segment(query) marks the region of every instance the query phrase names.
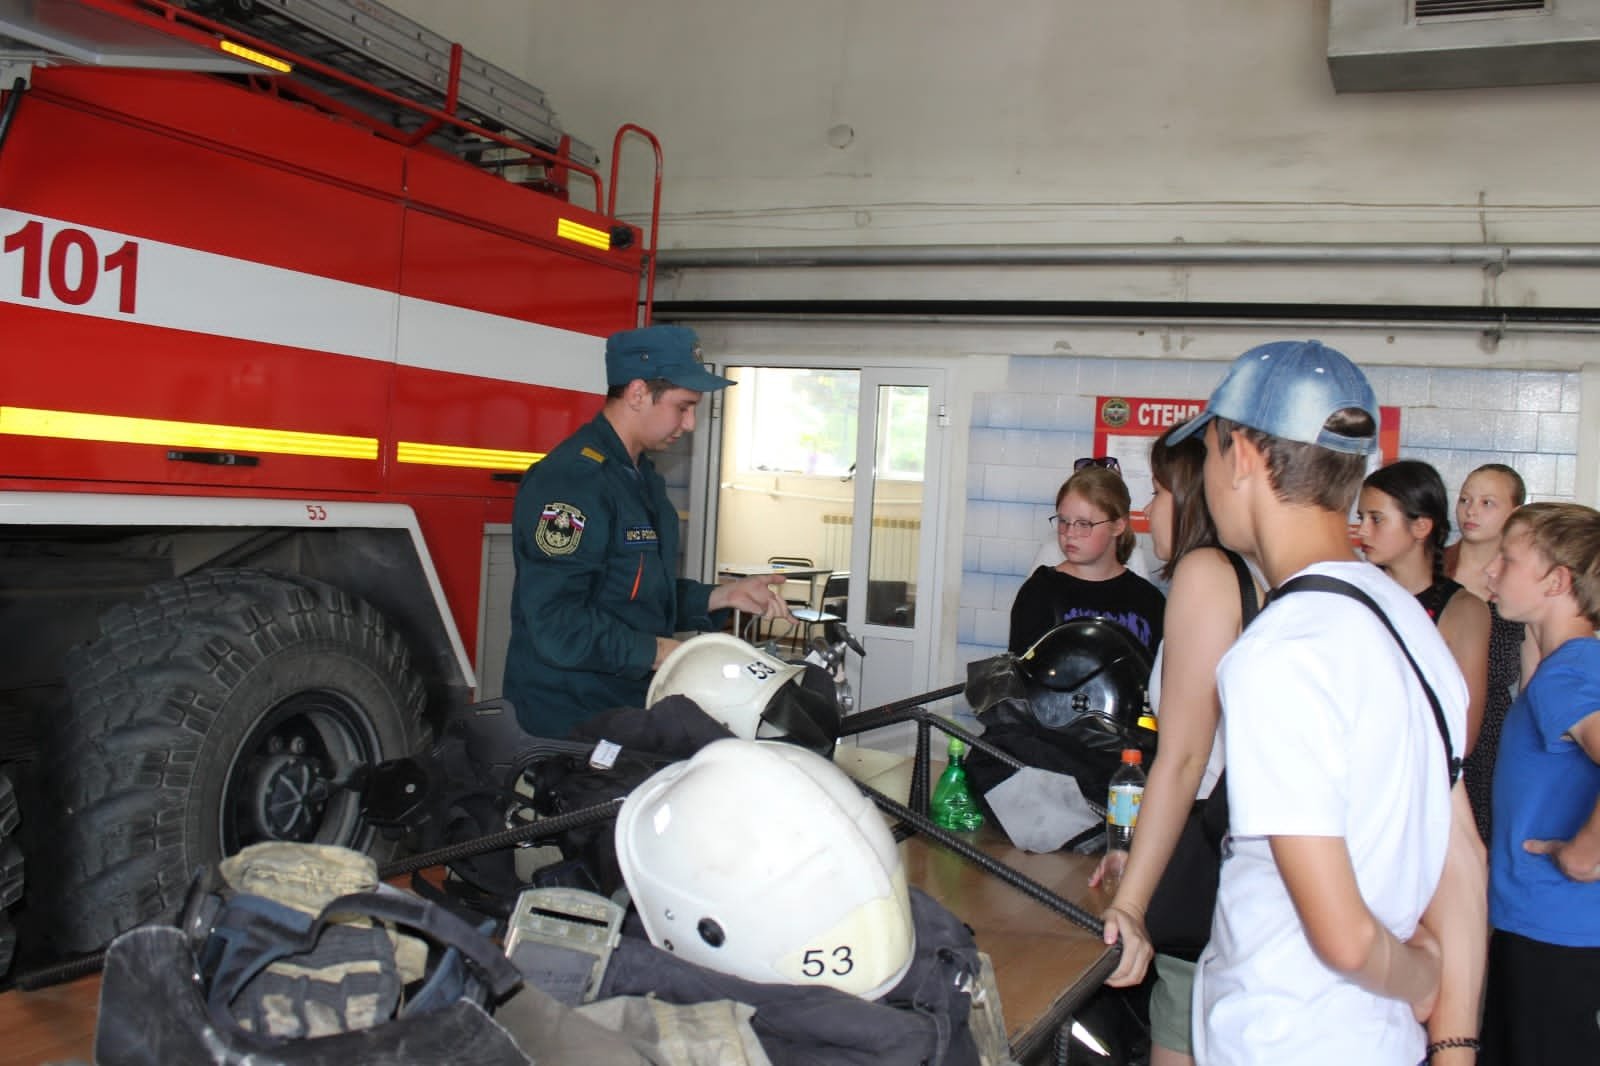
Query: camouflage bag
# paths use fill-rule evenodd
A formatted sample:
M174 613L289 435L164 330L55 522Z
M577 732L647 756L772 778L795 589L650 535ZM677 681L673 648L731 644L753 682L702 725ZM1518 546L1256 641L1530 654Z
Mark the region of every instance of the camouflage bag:
M441 1032L449 1028L444 1016L471 1007L483 1019L484 1009L509 997L522 979L487 935L441 907L379 883L371 858L343 848L271 842L251 846L195 881L178 927L144 927L120 936L108 954L96 1055L101 1062L175 1061L203 1048L216 1062L271 1053L255 1061L300 1061L308 1048L329 1048L359 1035L357 1046L394 1039L393 1025L418 1021ZM189 958L174 978L170 967L151 969L154 958ZM122 1039L131 1027L146 1027L144 1047L135 1049ZM147 1058L162 1043L169 1057ZM457 1020L469 1029L470 1011Z

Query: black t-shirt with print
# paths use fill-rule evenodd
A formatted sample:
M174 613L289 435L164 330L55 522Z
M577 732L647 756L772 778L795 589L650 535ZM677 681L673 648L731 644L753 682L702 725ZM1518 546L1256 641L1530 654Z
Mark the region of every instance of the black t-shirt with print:
M1102 616L1123 626L1144 643L1153 656L1162 639L1165 596L1151 583L1128 569L1115 578L1101 581L1088 581L1061 572L1051 567L1038 567L1019 589L1011 611L1008 647L1012 653L1020 654L1054 626L1077 617Z

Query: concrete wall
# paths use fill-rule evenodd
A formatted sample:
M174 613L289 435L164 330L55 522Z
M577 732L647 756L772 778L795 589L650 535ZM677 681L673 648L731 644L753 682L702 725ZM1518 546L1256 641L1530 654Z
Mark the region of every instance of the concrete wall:
M1536 241L1597 239L1600 215L1590 177L1600 163L1600 143L1586 134L1600 90L1594 85L1337 96L1327 72L1326 0L1163 0L1095 5L1029 0L986 6L953 0L823 0L802 4L755 0L693 0L646 6L627 0L554 3L547 0L387 1L543 87L568 126L599 146L622 121L640 122L660 134L668 151L667 246L1178 240Z

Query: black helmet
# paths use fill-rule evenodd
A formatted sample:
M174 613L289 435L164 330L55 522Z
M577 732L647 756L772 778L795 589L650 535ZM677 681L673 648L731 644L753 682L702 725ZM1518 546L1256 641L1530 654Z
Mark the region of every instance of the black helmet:
M1031 713L1041 727L1068 735L1090 749L1111 751L1130 746L1147 747L1155 737L1138 725L1146 704L1146 691L1152 667L1152 656L1144 644L1124 627L1102 616L1075 618L1048 631L1017 659Z

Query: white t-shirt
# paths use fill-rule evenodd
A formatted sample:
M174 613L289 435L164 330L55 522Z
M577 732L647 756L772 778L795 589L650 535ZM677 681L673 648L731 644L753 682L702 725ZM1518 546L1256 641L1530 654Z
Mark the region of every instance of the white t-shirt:
M1436 888L1442 870L1451 817L1445 751L1430 707L1392 635L1366 607L1344 596L1300 591L1270 605L1219 663L1218 673L1230 806L1230 831L1210 943L1201 959L1195 986L1195 1057L1200 1066L1271 1063L1275 1066L1413 1066L1422 1058L1426 1037L1405 1003L1372 995L1328 969L1313 952L1270 852L1269 835L1344 837L1364 901L1379 921L1401 941L1409 939ZM1349 580L1377 601L1403 637L1442 704L1455 751L1465 736L1466 685L1448 649L1414 597L1369 563L1319 563L1305 570Z

